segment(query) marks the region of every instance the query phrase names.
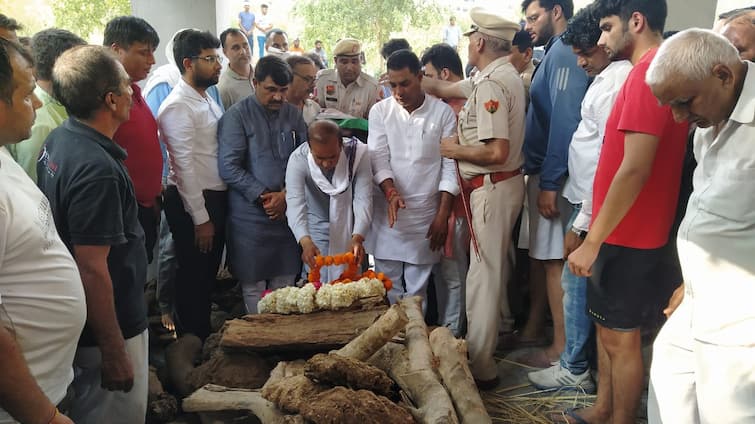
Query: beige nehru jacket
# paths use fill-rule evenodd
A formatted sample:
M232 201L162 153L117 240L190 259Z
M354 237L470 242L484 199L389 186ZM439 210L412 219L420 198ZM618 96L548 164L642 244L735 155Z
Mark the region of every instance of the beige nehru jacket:
M489 139L504 139L509 141L509 155L504 164L482 166L459 160L459 168L462 176L466 179L483 174L504 171L511 171L521 168L523 164L522 148L524 136L526 97L523 81L505 57L494 60L471 80L464 81L462 88L468 95L468 100L459 114L458 125L459 141L461 145L478 145Z
M353 82L348 87L343 85L335 69L324 69L318 73L316 84L316 101L324 108L329 108L336 109L344 113L361 118L367 118L370 109L379 99L379 88L378 81L364 72Z

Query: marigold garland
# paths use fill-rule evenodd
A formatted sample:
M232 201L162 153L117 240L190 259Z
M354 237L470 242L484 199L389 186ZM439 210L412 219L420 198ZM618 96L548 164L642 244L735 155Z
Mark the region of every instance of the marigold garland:
M320 270L322 266L343 265L347 265L346 269L338 278L329 284L344 284L353 282L365 278L372 278L380 280L383 284L387 292L392 288L392 281L382 273L377 273L371 269L361 274L358 273L358 266L355 256L350 252L329 256L315 256L315 266L311 268L308 274L308 282L319 283L321 278Z

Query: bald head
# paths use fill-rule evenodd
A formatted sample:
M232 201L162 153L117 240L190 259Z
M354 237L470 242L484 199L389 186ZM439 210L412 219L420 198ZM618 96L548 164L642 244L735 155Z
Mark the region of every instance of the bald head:
M318 120L310 124L308 132L310 144L314 142L318 144L328 144L340 141L340 129L335 122L328 120Z
M722 29L721 34L725 37L736 47L739 52L740 56L743 60L755 61L755 11L750 13L737 17L726 24Z
M341 152L341 145L340 128L334 122L327 120L320 120L312 123L309 127L309 142L310 152L316 164L320 167L323 172L328 173L332 172L335 168L338 162Z

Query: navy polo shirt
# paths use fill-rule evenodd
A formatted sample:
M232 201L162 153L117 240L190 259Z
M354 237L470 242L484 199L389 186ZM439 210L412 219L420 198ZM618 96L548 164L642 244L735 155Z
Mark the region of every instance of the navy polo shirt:
M107 137L70 116L62 125L51 132L46 141L37 166L39 187L49 200L56 226L63 241L72 253L74 245L111 246L107 261L112 282L116 314L124 339L138 335L147 328L146 306L144 300L144 287L146 280L147 258L144 242L144 234L137 218L138 209L133 184L123 163L127 153ZM97 346L92 330L86 325L79 341L80 346Z

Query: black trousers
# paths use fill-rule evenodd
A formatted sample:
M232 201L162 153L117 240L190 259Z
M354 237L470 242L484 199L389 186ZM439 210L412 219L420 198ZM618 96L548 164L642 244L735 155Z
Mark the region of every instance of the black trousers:
M157 241L159 222L159 212L153 207L145 207L141 205L138 205L138 220L145 234L145 246L147 254L148 263L152 263L154 254L154 248Z
M220 262L225 241L227 206L227 192L204 190L205 206L215 230L212 250L207 253L201 253L195 244L195 226L190 216L185 210L176 186L169 186L165 193L165 212L174 241L178 266L175 281L175 309L177 330L179 335L191 333L204 340L210 333L211 294Z

